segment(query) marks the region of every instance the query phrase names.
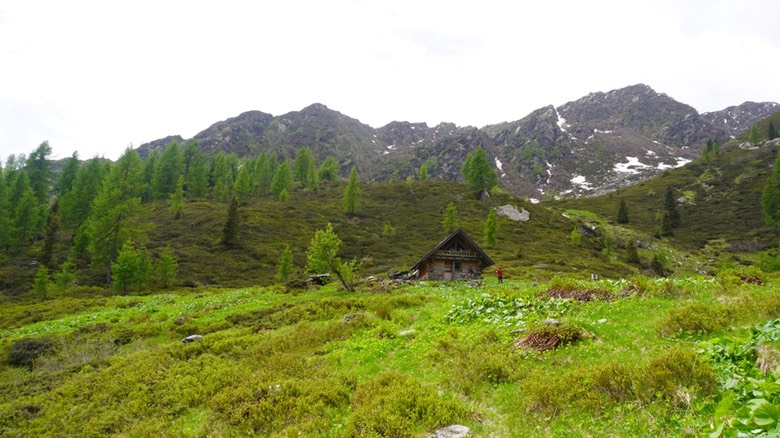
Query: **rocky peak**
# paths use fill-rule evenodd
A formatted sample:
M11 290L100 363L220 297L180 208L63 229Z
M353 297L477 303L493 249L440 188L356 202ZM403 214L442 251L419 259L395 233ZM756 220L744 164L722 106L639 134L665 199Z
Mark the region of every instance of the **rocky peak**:
M702 117L713 125L729 133L732 138L749 129L755 123L768 117L776 112L780 111L780 104L773 102L753 102L749 101L737 106L731 106L719 111L703 113Z

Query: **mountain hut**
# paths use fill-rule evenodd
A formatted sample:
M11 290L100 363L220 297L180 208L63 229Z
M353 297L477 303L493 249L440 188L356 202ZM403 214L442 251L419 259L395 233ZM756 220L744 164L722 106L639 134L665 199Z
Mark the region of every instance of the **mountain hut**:
M416 272L416 278L441 281L460 280L466 280L470 278L480 278L483 269L495 264L490 258L463 230L459 228L443 240L411 268L411 272Z

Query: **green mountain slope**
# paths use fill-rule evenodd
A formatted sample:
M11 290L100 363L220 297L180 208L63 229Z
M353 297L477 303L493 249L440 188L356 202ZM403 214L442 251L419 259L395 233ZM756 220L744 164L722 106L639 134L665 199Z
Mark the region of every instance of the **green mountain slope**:
M673 187L681 222L668 239L671 244L687 250L702 250L708 242L722 239L736 252L753 252L776 246L780 234L777 229L765 225L762 218L760 202L762 191L780 147L776 143L766 142L760 148L742 149L731 144L708 161L700 159L681 168L666 171L661 175L636 185L602 196L584 199L559 201L552 204L564 208L586 209L614 221L621 198L625 200L630 210L630 221L625 227L651 233L660 229L659 216L663 211L665 191L668 186Z

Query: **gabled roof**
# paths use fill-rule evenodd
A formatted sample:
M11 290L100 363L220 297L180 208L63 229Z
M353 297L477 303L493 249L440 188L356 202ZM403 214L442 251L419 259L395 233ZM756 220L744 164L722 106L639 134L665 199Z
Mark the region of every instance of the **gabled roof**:
M487 267L493 265L494 263L490 258L465 232L462 228L459 228L443 240L428 253L415 263L411 269L413 271L418 268L424 262L431 257L438 251L447 245L452 240L459 236L478 254L482 261L484 266Z

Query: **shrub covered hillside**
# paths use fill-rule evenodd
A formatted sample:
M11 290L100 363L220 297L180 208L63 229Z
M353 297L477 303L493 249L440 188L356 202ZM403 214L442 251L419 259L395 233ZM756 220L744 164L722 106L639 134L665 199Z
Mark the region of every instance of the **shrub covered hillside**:
M352 294L332 285L290 293L275 286L237 289L194 288L137 296L74 295L42 301L2 302L0 315L0 436L242 436L423 437L446 425L470 427L472 436L725 436L770 435L780 429L780 298L777 279L768 279L758 270L729 270L713 278L656 279L638 276L618 281L579 281L563 276L537 284L516 279L497 284L493 278L477 288L464 283L362 284Z
M626 240L613 238L620 233L597 229L577 216L565 215L494 190L488 199L477 201L473 187L440 180L409 181L390 183L362 183L355 172L348 182L338 177L337 163L327 160L317 168L309 156L285 161L266 155L240 162L236 157L217 155L211 163L195 149L171 143L164 152L142 159L130 149L114 164L97 159L81 162L73 156L55 173L46 159L47 144L20 165L8 164L0 176L0 203L10 208L0 210L0 222L10 225L0 231L0 290L7 296L20 297L33 290L37 273L53 282L58 276L66 286L75 284L95 290L111 285L124 292L156 287L212 285L223 286L270 285L283 252L289 247L295 279L302 278L306 251L314 233L330 224L343 243L340 256L361 262L360 275L367 276L408 269L448 234L442 225L447 214L452 225L463 227L511 275L542 279L560 272L598 273L612 278L647 268L647 262L625 263ZM529 221L512 221L502 216L494 217L495 226L490 239L483 239L490 211L507 203L530 213ZM154 276L156 263L174 264L179 276L162 281ZM124 268L113 271L124 249ZM127 264L130 256L138 259L137 264ZM345 202L350 192L349 211Z

